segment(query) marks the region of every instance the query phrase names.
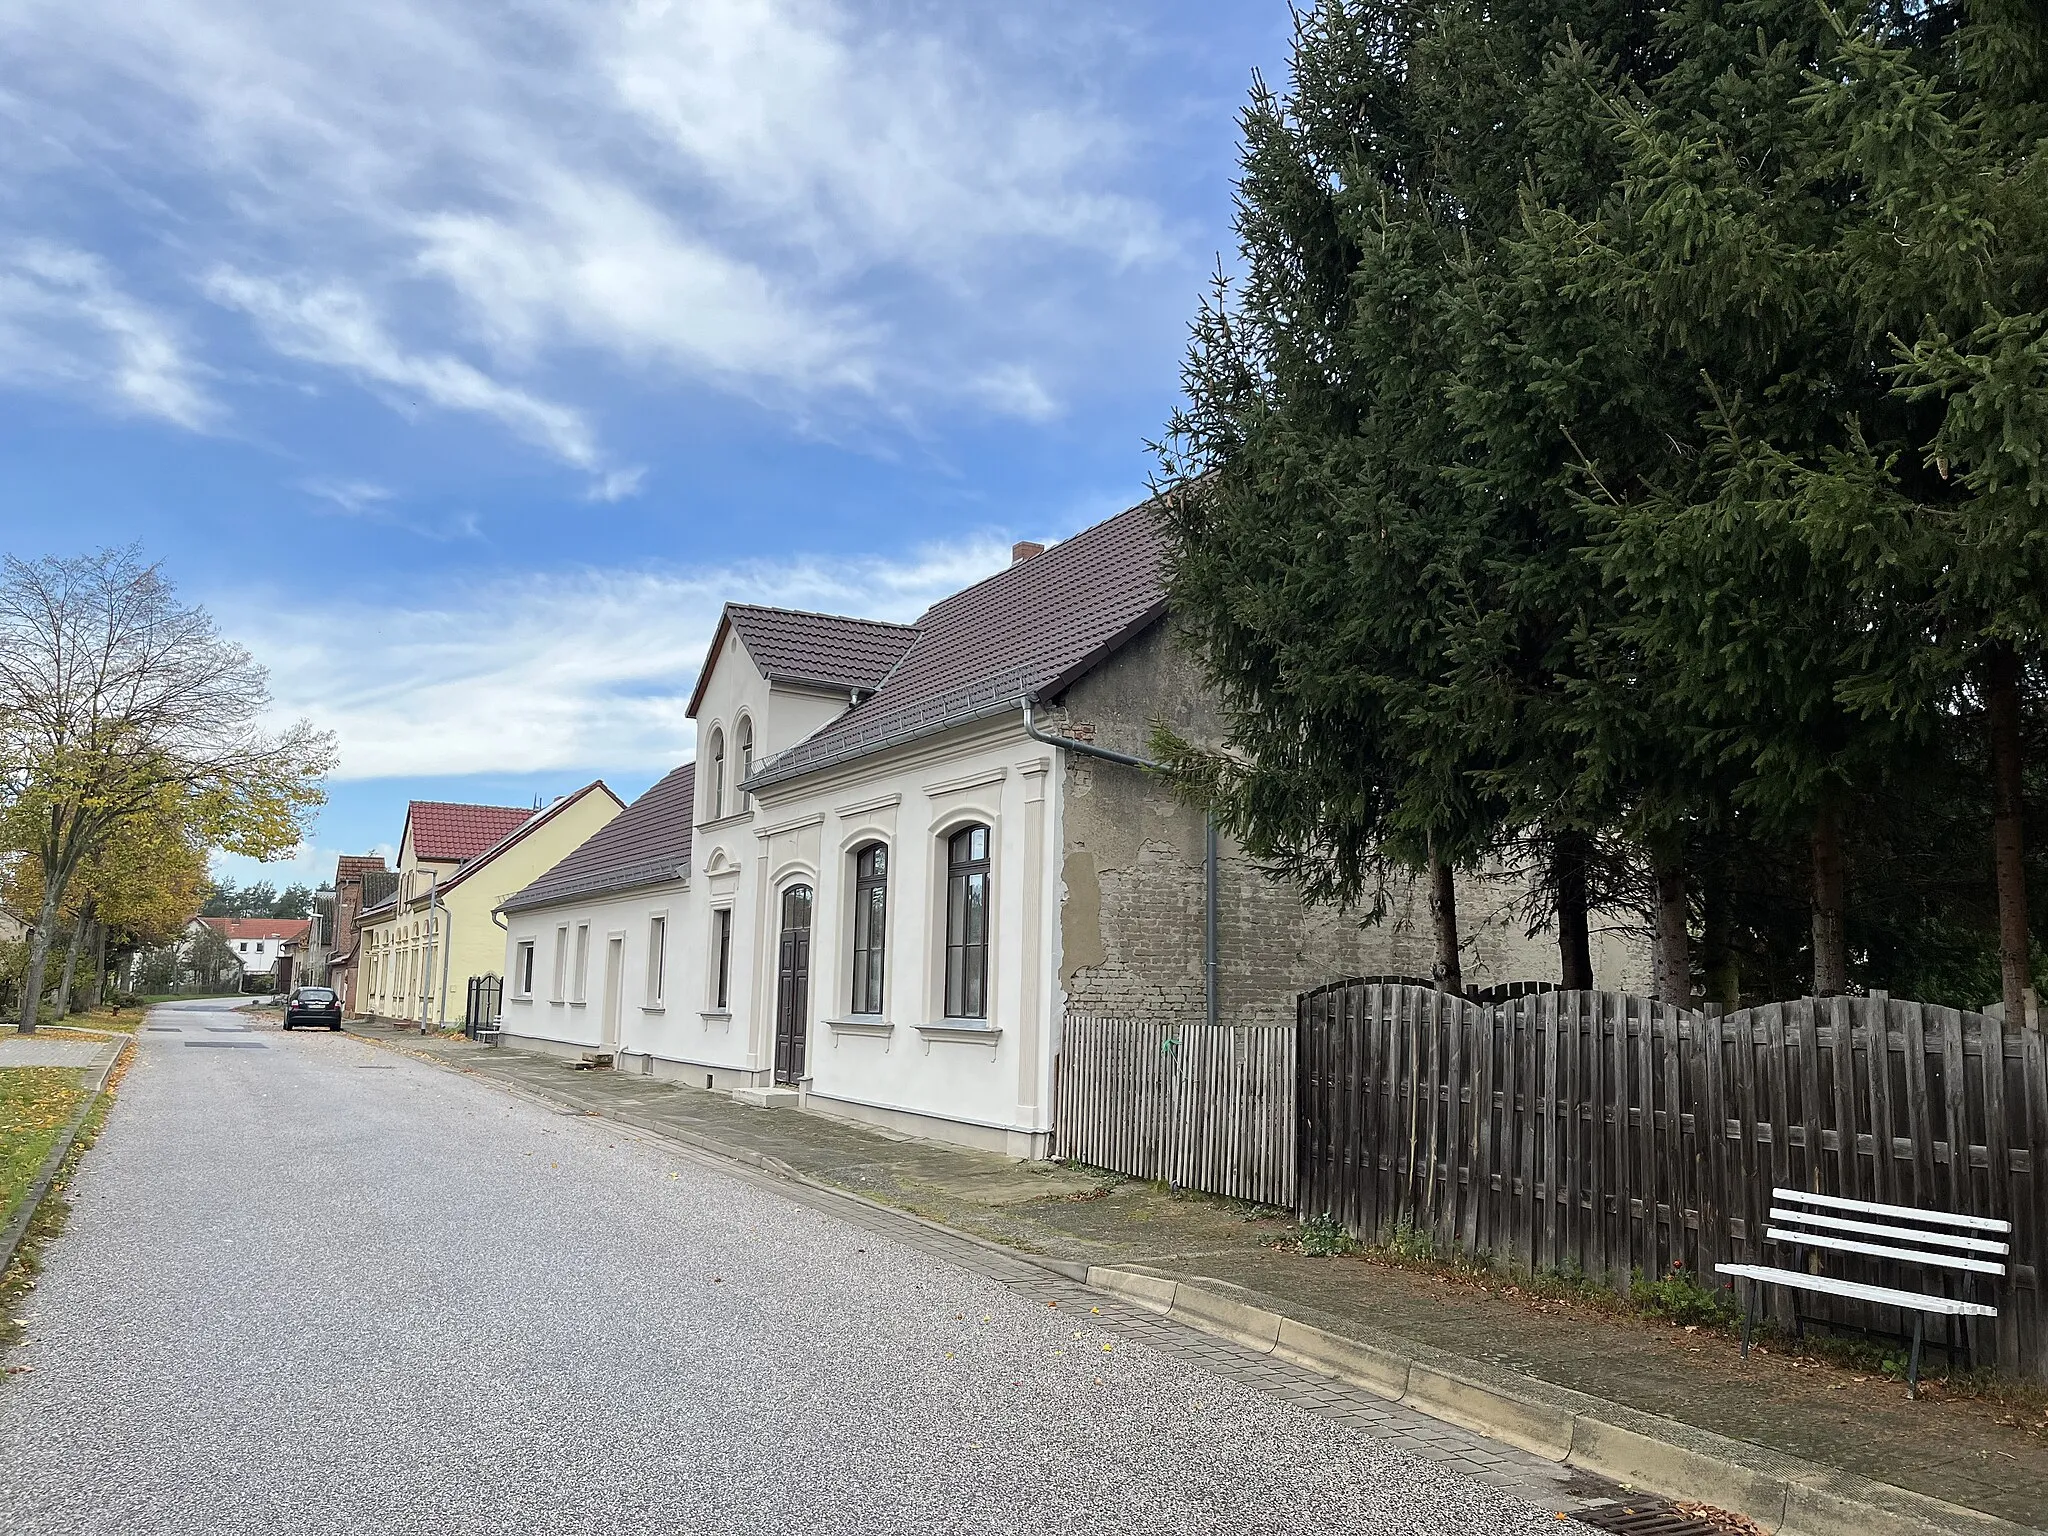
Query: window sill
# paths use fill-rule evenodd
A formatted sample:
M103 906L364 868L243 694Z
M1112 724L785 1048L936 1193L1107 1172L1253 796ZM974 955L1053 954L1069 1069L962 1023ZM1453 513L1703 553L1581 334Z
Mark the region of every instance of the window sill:
M836 1048L839 1037L847 1035L887 1040L894 1035L895 1025L877 1016L825 1019L826 1026L833 1034Z
M531 995L523 996L515 995L505 1001L513 1003L531 1005L535 1000Z
M987 1046L993 1060L1003 1033L1001 1028L978 1022L948 1020L938 1023L922 1024L915 1026L924 1043L925 1053L929 1055L933 1042L946 1042Z
M664 1004L642 1004L639 1009L643 1014L665 1014L667 1010Z
M566 1005L572 1008L582 1008L588 1005L588 999L570 999Z
M706 1023L730 1023L732 1015L729 1009L700 1010L700 1019Z

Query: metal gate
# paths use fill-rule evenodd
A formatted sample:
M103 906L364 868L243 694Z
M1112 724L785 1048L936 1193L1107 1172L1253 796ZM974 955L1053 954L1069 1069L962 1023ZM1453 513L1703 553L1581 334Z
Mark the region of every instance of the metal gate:
M502 1004L503 982L499 975L489 974L468 978L463 1032L471 1039L477 1038L479 1031L496 1032Z

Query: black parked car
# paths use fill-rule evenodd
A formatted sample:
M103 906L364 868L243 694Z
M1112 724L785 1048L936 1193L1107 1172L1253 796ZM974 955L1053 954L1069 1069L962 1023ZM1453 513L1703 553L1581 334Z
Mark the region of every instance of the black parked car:
M309 986L295 989L286 1001L283 1028L288 1031L302 1025L322 1025L337 1032L342 1028L342 1010L337 993L330 988Z

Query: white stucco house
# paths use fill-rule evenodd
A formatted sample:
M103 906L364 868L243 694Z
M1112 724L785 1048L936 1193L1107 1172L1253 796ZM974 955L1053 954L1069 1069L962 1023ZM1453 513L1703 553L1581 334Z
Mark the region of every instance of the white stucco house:
M1149 503L1046 548L1020 543L1007 569L937 604L911 626L730 604L719 623L690 704L698 753L532 884L500 903L507 944L502 1026L508 1043L615 1057L616 1065L915 1134L1031 1157L1048 1152L1061 1021L1072 1012L1258 1024L1292 1018L1296 992L1343 976L1429 971L1431 932L1420 889L1374 928L1339 913L1310 910L1223 839L1211 882L1203 819L1139 766L1156 720L1213 739L1220 727L1212 702L1171 632L1162 579L1163 544ZM1461 880L1467 980L1481 984L1554 974L1555 952L1526 937L1509 891ZM1611 987L1644 967L1639 944L1599 944L1595 964Z
M309 919L219 917L199 917L192 922L210 928L223 939L240 964L244 978L279 974L280 959L287 961L284 970L287 985L299 950L306 940L310 926Z

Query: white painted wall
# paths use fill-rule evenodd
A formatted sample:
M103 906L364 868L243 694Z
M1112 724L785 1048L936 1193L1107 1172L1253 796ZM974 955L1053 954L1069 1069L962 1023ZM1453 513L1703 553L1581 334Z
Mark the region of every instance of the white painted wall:
M521 998L509 983L503 1012L507 1036L593 1051L603 1048L602 981L606 943L620 938L627 984L618 1047L629 1056L651 1056L660 1072L709 1078L715 1086L765 1085L773 1079L780 900L790 885L807 883L814 891L806 1073L798 1086L812 1109L1026 1156L1043 1152L1050 1129L1051 1041L1061 1005L1057 985L1058 819L1051 749L1025 738L1015 717L955 731L826 772L709 822L702 797L688 882L506 915L506 975L517 978L521 943L535 945L534 995ZM943 1018L944 893L948 836L973 821L991 828L989 1007L986 1021ZM698 717L730 733L742 710L754 718L758 744L791 745L829 719L817 694L771 689L755 670L727 659L709 683ZM883 1012L865 1017L851 1014L853 856L869 840L890 847ZM652 917L667 917L667 995L653 1006L641 996ZM714 913L733 913L729 1008L715 1008ZM587 930L583 1002L574 1001L577 930ZM562 997L554 987L557 950L564 955Z

